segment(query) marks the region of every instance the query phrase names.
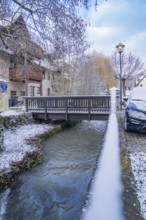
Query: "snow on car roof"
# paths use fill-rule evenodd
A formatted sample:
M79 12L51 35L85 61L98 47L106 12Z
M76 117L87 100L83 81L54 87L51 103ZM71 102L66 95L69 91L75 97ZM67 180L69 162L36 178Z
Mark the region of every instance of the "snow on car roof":
M146 87L137 87L132 90L130 95L132 99L136 99L145 100L146 102Z

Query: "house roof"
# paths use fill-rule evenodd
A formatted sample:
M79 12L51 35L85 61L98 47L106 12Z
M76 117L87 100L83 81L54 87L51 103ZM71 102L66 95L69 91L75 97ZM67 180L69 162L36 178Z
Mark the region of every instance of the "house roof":
M140 84L144 79L146 76L146 74L137 80L139 81L136 83L136 86L140 85Z
M30 35L23 17L21 14L11 25L5 27L1 25L0 27L0 31L3 39L4 40L0 39L0 50L3 51L15 54L19 54L17 53L21 50L24 51L25 49L25 54L26 52L28 56L39 58L39 59L43 57L43 52L42 48L31 39ZM8 46L8 49L5 48Z
M4 82L6 83L9 82L4 79L1 79L0 77L0 82Z
M42 60L37 61L39 60L33 60L33 64L34 63L38 65L42 65L40 66L43 67L49 70L55 71L55 67L49 63L50 62L46 59L40 59Z

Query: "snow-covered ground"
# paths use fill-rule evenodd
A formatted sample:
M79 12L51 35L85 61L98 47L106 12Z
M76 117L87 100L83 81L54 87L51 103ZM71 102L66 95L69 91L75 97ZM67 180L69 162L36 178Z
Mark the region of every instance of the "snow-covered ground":
M30 125L25 125L17 127L18 128L9 129L5 130L3 134L4 138L3 143L2 150L0 153L0 171L4 170L6 171L10 171L11 169L11 164L14 162L18 162L22 160L25 157L26 153L30 152L37 151L37 147L31 144L30 144L28 140L33 138L38 135L40 135L53 129L53 127L49 125L41 124L28 124ZM11 110L4 113L1 113L1 116L15 115L22 114L21 112L16 112Z
M31 143L31 145L29 140L31 140L36 137L35 136L43 134L52 130L53 126L42 124L28 124L30 125L25 125L10 129L5 130L3 134L4 138L3 143L2 150L0 153L0 172L11 172L11 165L13 162L17 162L22 161L25 156L28 152L33 152L38 150L38 149L35 145ZM0 199L0 220L3 219L3 215L5 212L7 205L8 200L8 196L10 192L10 188L8 188L0 195L2 195ZM23 112L18 112L13 110L9 110L0 114L1 117L7 116L11 116L23 114Z
M146 218L146 153L142 152L134 152L136 153L131 153L130 156L131 163L132 169L134 176L136 188L137 193L139 201L140 201L141 208L141 212L145 220Z

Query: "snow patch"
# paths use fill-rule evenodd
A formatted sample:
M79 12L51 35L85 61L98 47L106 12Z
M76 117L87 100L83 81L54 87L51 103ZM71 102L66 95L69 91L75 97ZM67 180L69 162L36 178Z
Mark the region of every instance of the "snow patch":
M8 199L8 197L10 193L10 189L6 189L3 193L0 194L0 220L4 219L3 218L3 216L6 211Z
M10 110L0 113L0 116L11 116L16 115L25 114L22 112L18 112L13 110Z
M132 169L132 171L134 175L135 182L136 188L138 199L140 203L141 207L141 212L145 220L146 218L146 153L142 152L138 152L134 153L131 153L130 156L131 163Z
M0 154L0 170L5 170L10 171L12 162L18 162L22 160L26 154L28 152L32 152L37 151L37 148L34 146L28 143L28 140L35 137L35 136L40 135L53 129L53 127L49 125L35 124L31 125L25 125L18 127L14 129L9 129L5 131L4 132L3 137L4 137L2 149L3 150Z

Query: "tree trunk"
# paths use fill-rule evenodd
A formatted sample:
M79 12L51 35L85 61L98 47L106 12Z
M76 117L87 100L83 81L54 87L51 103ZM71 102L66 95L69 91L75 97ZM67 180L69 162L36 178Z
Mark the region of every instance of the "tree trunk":
M123 85L123 97L127 96L126 95L126 79L122 79Z

